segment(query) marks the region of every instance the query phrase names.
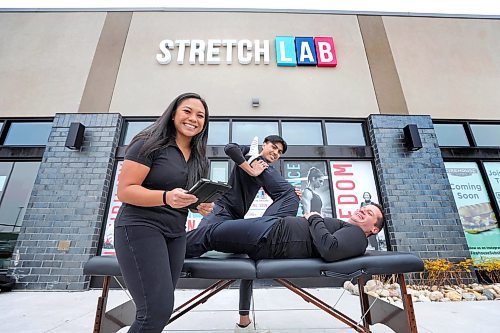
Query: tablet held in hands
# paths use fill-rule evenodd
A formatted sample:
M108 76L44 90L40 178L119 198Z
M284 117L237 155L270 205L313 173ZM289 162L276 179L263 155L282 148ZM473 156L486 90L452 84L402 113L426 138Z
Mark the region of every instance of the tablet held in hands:
M197 202L189 206L189 208L196 208L200 203L209 202L213 202L218 199L232 187L227 184L222 182L217 182L202 178L190 189L188 191L189 194L193 194L198 198Z

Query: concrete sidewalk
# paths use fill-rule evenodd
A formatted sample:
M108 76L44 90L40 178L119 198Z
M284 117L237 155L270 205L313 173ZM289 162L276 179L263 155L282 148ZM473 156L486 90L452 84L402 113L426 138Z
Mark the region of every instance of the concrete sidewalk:
M101 290L91 290L83 292L42 291L38 292L17 291L0 293L0 333L88 333L92 332L96 303ZM269 329L273 332L288 332L327 333L354 332L343 324L284 288L263 288L254 290L255 300L255 317L258 324ZM437 303L414 303L419 333L466 332L495 333L500 331L498 316L500 312L500 301ZM232 332L237 319L238 289L229 289L224 291L168 326L167 332L185 333L192 332ZM333 304L342 296L335 308L357 320L360 316L358 298L339 288L306 289L313 294ZM107 309L114 307L129 298L123 291L111 290ZM196 294L199 290L176 290L176 304L180 304ZM371 330L375 333L392 332L389 328L381 325L374 325ZM125 328L119 332L126 332Z

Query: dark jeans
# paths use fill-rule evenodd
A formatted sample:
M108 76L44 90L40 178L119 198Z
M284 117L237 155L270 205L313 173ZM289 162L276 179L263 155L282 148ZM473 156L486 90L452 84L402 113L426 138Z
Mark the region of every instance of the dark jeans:
M292 216L296 216L300 201L292 185L281 176L277 170L272 167L269 167L256 178L257 183L264 188L265 192L270 196L273 202L266 210L262 216L277 216L281 217Z
M266 245L267 236L276 222L283 218L280 217L268 216L254 218L222 221L213 224L200 226L204 232L204 237L195 240L190 231L188 234L186 257L195 257L199 256L205 252L214 250L226 253L246 254L251 258L256 260L268 257L269 255Z
M173 310L174 302L174 290L180 275L184 259L186 242L185 235L174 238L167 237L155 228L144 226L123 226L115 228L115 244L116 254L123 277L136 306L136 318L128 333L161 332L169 320Z

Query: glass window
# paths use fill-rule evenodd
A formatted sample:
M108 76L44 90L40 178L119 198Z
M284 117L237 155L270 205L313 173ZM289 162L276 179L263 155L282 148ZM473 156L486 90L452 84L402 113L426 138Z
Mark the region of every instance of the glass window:
M372 163L371 161L339 161L330 161L330 166L332 177L331 182L333 189L336 217L342 219L348 219L358 209L373 203L380 203L376 186ZM385 233L382 231L374 235L368 237L369 244L367 249L382 250L387 250L387 243L385 237Z
M500 146L500 125L486 124L471 124L470 126L477 145L478 146Z
M323 145L323 138L321 126L321 122L282 122L282 129L283 137L288 145Z
M244 145L250 145L254 137L258 136L259 141L261 144L266 136L273 134L279 134L277 122L261 122L239 121L234 121L232 129L232 142Z
M490 184L494 194L496 202L500 208L500 162L484 162L484 166L486 171L487 178Z
M362 123L326 123L326 128L328 145L344 145L363 146L367 144L364 137Z
M139 133L142 130L153 123L153 121L142 121L140 122L127 122L127 126L125 134L125 137L123 141L123 145L128 145L135 135Z
M476 259L492 257L498 257L500 249L499 245L500 231L483 179L477 163L473 162L445 162L445 168L458 211L462 226L465 233L465 237L470 251L471 257ZM486 167L487 173L491 173L492 168Z
M105 231L103 237L104 237L101 250L101 255L116 255L114 245L114 225L117 215L122 203L117 196L117 191L118 179L120 175L123 163L123 161L118 161L116 164L115 174L111 189L111 193L110 200L107 213Z
M4 122L0 122L0 133L2 129L3 128Z
M440 146L470 146L469 142L466 135L465 130L462 124L434 124L435 131L439 145Z
M9 129L5 140L4 145L46 145L50 132L52 128L52 122L13 122Z
M332 217L332 207L330 191L330 185L327 168L327 163L324 161L291 161L287 160L283 162L284 168L284 175L286 180L292 184L295 188L299 188L302 192L301 204L297 215L301 216L305 213L310 212L317 212L327 217Z
M208 145L226 145L229 141L229 124L228 122L218 121L211 121L209 125Z
M0 162L0 232L19 232L30 196L40 164L40 162Z
M228 161L211 161L210 166L210 179L214 181L226 182L228 181L229 169L229 165Z

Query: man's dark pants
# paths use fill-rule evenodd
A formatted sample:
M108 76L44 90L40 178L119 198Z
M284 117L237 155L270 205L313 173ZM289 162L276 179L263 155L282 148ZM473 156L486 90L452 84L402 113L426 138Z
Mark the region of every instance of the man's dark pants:
M202 219L199 226L194 230L188 232L187 239L188 249L192 250L186 254L186 257L194 257L198 256L206 251L203 244L207 235L208 226L223 221L239 219L241 217L234 217L223 207L216 204L214 207L213 212ZM283 187L283 191L278 194L272 203L266 210L262 216L277 217L296 216L299 204L299 199L295 192L288 187ZM242 280L240 286L239 315L248 315L250 307L253 287L253 280ZM261 175L257 177L257 181L264 187L268 184L278 184L282 183L281 175L273 168L267 168ZM246 237L245 233L239 233L238 237ZM242 239L242 244L246 243Z

